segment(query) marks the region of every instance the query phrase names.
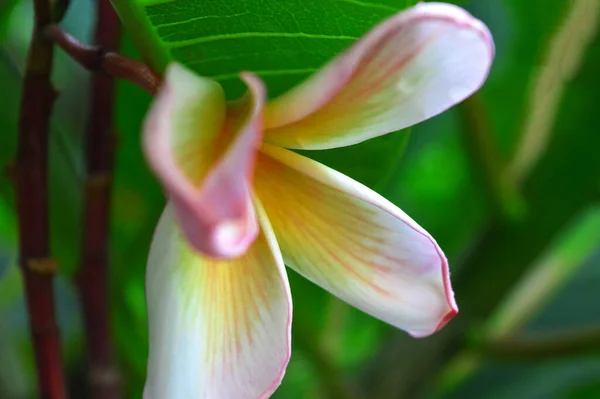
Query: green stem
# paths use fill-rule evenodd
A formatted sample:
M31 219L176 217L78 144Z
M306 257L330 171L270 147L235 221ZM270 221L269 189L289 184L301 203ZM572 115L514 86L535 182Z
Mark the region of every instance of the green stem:
M461 132L471 169L483 190L488 203L495 219L510 222L519 219L524 212L524 201L514 185L506 178L505 165L497 148L491 126L483 100L478 94L474 94L457 107L462 125Z
M597 326L584 329L547 334L532 335L525 337L515 337L503 338L490 341L484 341L475 345L475 351L482 356L505 359L538 359L553 358L565 356L587 355L600 352L600 326Z

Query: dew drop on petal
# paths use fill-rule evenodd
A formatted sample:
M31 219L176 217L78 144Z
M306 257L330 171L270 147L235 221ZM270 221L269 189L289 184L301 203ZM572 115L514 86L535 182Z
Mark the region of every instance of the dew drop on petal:
M404 94L409 95L407 94L412 94L415 90L416 86L415 82L411 82L409 79L404 78L399 81L398 82L396 86L399 91Z

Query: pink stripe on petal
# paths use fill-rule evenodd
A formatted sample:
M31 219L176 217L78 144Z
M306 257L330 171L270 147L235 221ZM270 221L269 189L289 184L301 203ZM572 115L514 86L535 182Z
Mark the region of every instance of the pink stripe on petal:
M159 177L176 210L179 222L188 241L195 249L207 255L219 257L235 257L244 252L256 237L258 227L249 192L255 158L262 136L262 110L265 95L263 86L259 79L249 74L243 74L242 78L248 84L249 92L240 100L227 107L220 86L214 81L200 77L174 63L167 71L165 82L147 118L144 130L144 149L150 164Z
M307 149L323 149L349 145L408 127L438 114L466 98L481 87L486 78L494 56L493 40L486 26L459 7L444 3L422 3L383 22L343 54L339 56L306 81L268 104L265 110L265 141L288 148Z
M310 280L354 306L417 337L429 335L445 325L458 312L450 282L448 264L445 256L433 238L401 210L373 191L342 174L293 152L272 145L263 145L257 164L255 190L264 205L279 243L286 264Z
M282 381L291 351L291 330L292 304L286 272L276 240L261 205L257 202L257 212L261 228L257 238L244 254L234 259L218 259L205 257L190 248L180 233L172 206L167 206L156 229L148 261L146 283L150 339L147 379L144 394L144 399L265 399L271 396Z

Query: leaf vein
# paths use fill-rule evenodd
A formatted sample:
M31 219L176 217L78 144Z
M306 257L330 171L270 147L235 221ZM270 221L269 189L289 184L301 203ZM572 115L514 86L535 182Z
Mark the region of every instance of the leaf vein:
M223 19L239 17L250 14L247 10L246 12L229 15L206 15L195 17L185 20L153 25L157 28L163 28L181 25L202 20L215 18L218 19Z
M286 75L307 74L312 73L318 70L320 68L304 68L300 69L291 69L269 70L256 70L251 72L259 76L277 76ZM213 79L219 81L234 79L235 78L239 78L239 72L229 73L209 76Z
M367 3L356 0L334 0L338 2L339 2L352 4L357 5L362 7L378 9L383 9L383 10L396 12L399 10L395 8L384 4Z
M255 37L296 38L322 39L331 40L344 40L353 41L358 39L357 37L341 35L310 34L301 32L292 33L286 32L241 32L239 33L234 33L208 36L186 40L170 42L165 42L166 46L170 48L174 48L183 47L196 44L212 42L221 40L246 38Z

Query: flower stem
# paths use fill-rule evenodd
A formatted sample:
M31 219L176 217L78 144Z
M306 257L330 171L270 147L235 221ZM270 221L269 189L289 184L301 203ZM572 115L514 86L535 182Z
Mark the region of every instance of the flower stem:
M53 56L53 45L40 34L44 26L51 23L51 3L47 0L34 0L35 23L24 74L20 111L18 144L15 180L17 207L19 223L19 260L23 275L25 292L36 363L39 394L40 398L63 399L66 395L62 367L58 327L56 320L54 304L53 275L56 270L56 263L51 259L49 243L48 178L48 153L49 123L53 105L56 95L50 81Z
M108 289L110 205L114 159L115 140L113 126L115 83L113 78L105 74L95 73L92 80L90 117L86 134L86 159L87 175L84 192L83 237L81 255L81 265L75 278L82 309L89 361L89 378L91 397L95 399L113 399L121 396L120 391L119 375L115 363L115 357L110 333ZM120 44L121 28L119 19L108 0L97 0L97 21L95 40L97 47L109 50L117 50Z

